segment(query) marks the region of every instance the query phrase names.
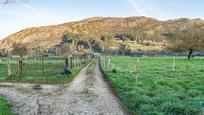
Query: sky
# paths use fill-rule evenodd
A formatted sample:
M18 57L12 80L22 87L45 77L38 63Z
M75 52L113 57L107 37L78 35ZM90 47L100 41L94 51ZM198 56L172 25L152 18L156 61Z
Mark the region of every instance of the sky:
M81 20L86 18L100 16L121 17L140 16L144 16L156 18L160 20L165 20L185 17L190 18L199 18L204 19L204 0L29 0L29 3L16 3L4 4L4 0L0 0L0 40L14 33L26 28L57 24L66 23L66 22L75 21Z

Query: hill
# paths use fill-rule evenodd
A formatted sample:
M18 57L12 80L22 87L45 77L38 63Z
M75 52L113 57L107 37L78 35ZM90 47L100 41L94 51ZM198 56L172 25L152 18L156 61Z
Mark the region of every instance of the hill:
M128 48L133 51L136 50L160 50L165 49L167 43L165 39L164 34L168 34L168 33L173 31L180 30L192 27L194 24L203 25L204 21L200 19L193 19L183 18L171 20L163 21L148 17L129 17L125 18L109 17L93 17L95 18L90 18L79 21L67 23L56 25L37 27L28 28L13 34L4 39L0 41L0 49L6 49L13 50L13 43L20 43L25 45L25 47L29 49L38 46L40 46L48 50L49 49L54 47L59 44L61 40L63 35L67 35L77 42L72 46L73 50L77 49L79 41L87 41L90 47L87 48L87 50L93 49L93 44L98 44L98 47L100 47L101 51L105 51L114 50L122 48Z

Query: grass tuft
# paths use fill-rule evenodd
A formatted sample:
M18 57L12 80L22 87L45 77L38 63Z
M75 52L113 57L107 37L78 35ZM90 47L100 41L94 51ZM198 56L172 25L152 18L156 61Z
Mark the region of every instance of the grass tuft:
M1 96L0 98L0 115L13 115L13 114L10 110L10 106L11 108L10 104L8 104Z

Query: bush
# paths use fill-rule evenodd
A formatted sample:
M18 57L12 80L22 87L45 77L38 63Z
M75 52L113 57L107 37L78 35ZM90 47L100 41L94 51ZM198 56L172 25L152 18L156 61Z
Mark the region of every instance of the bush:
M113 73L117 73L117 70L115 69L112 70Z

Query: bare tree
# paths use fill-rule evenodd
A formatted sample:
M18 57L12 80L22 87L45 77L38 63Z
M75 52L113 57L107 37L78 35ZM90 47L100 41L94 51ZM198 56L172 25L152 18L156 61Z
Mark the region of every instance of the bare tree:
M74 42L73 41L71 37L72 36L70 36L67 34L66 34L62 36L61 41L60 43L62 52L61 55L67 57L69 56L70 52L70 43Z
M25 45L20 43L14 43L13 46L12 55L19 55L21 57L25 56L26 54L27 56L27 49Z
M186 30L179 31L175 32L173 36L171 36L170 43L169 47L167 47L171 50L180 52L178 51L189 51L188 58L189 59L191 58L194 51L200 51L204 49L204 28L201 26L194 26L194 27L186 29Z

